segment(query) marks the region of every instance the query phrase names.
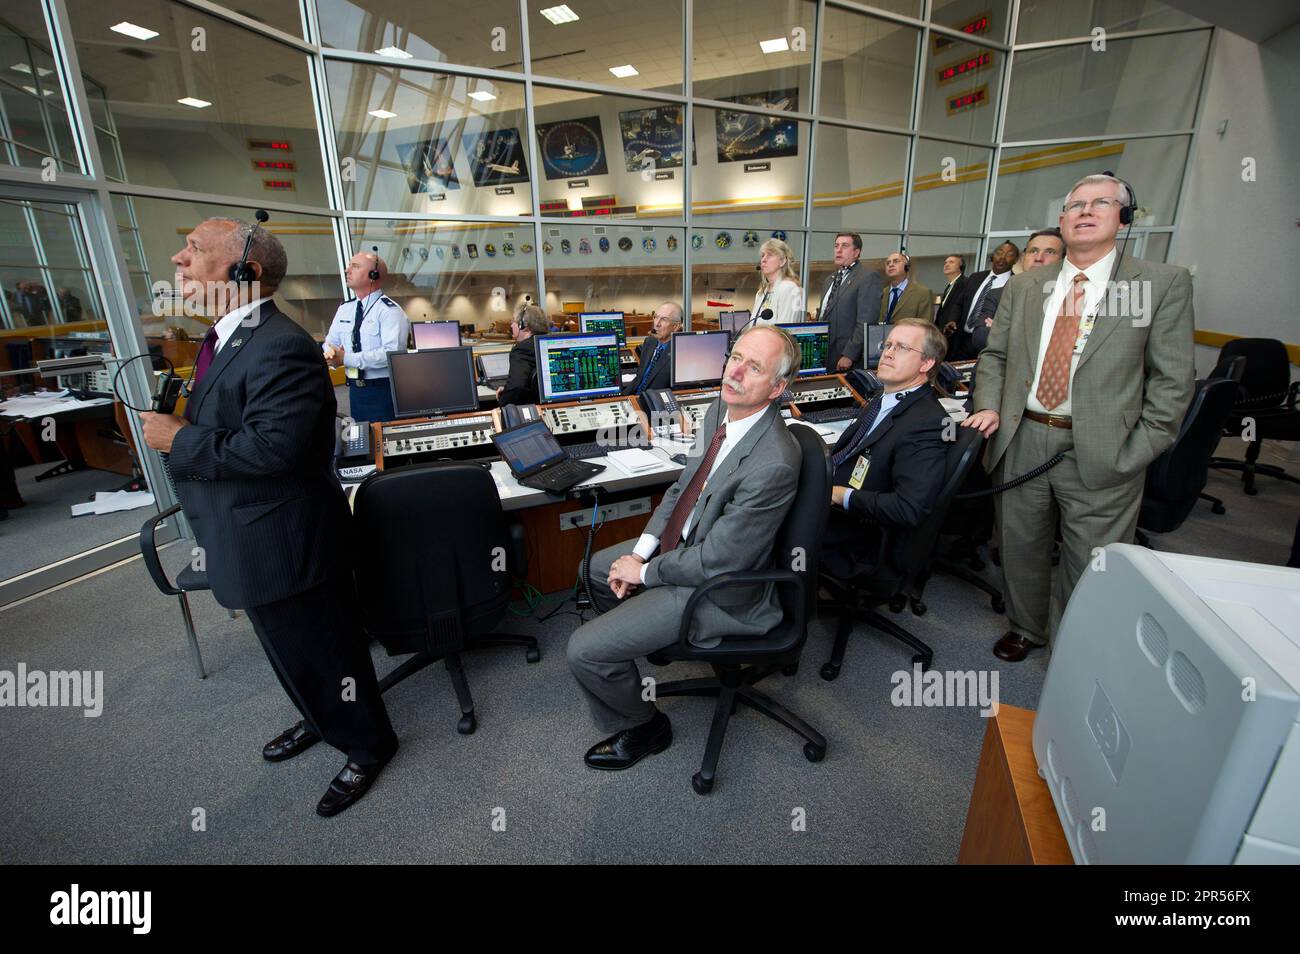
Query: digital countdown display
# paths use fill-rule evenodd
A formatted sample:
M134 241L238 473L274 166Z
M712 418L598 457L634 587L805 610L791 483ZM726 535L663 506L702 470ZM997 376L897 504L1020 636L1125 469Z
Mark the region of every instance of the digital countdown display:
M948 115L985 105L988 101L988 89L987 84L974 90L948 97L946 101Z
M986 34L990 27L990 13L987 12L957 27L962 32L974 36ZM958 42L955 38L942 34L932 33L933 50L936 54Z
M972 71L991 65L992 55L991 51L983 51L978 54L965 60L941 68L936 71L937 82L941 85L952 81Z
M260 170L296 171L296 163L291 160L275 160L253 159L253 168Z

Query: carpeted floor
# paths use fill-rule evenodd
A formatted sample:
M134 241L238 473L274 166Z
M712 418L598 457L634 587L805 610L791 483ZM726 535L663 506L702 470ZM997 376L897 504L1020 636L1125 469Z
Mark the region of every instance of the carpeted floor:
M403 747L367 798L333 821L316 818L312 807L343 759L323 744L285 764L264 763L259 746L296 719L243 615L233 621L205 595L193 601L209 677L200 683L189 668L177 603L156 593L137 560L0 611L0 669L103 669L106 701L99 719L71 709L0 709L0 747L9 776L0 791L0 862L833 862L949 863L957 854L985 723L973 708L897 708L890 703L891 674L908 668L908 652L875 633L854 636L842 676L832 684L817 677L831 640L828 620L813 624L803 666L794 678L772 677L761 687L819 728L830 741L825 762L807 763L796 736L742 707L732 723L713 795L700 798L689 786L706 738L712 702L686 698L662 700L676 735L670 749L621 774L588 771L580 757L597 736L564 661L564 643L576 620L562 615L544 624L509 616L500 629L538 635L545 655L538 665L525 664L522 651L494 650L465 658L480 723L475 735L457 735L455 698L442 667L431 667L395 689L386 699ZM1034 708L1048 662L1042 652L1017 665L1000 663L989 650L1005 626L983 595L950 578L936 577L926 591L927 615L900 614L903 624L934 646L939 670L999 670L1001 703ZM1259 497L1244 497L1233 474L1212 473L1208 490L1226 499L1228 515L1215 516L1202 504L1178 532L1155 540L1157 548L1279 564L1286 561L1300 503L1300 487L1263 479ZM667 680L699 671L677 666L648 672ZM193 831L196 809L202 809L207 830ZM375 655L382 672L398 661Z

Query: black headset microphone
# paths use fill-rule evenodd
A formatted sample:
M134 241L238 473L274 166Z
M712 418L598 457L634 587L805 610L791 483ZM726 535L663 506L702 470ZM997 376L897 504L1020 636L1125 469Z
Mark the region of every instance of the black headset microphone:
M1109 170L1104 170L1103 174L1123 184L1127 190L1128 202L1120 208L1119 215L1120 224L1126 227L1125 236L1113 268L1110 281L1113 283L1118 273L1119 266L1124 256L1131 231L1137 208L1135 191L1129 182L1119 177Z

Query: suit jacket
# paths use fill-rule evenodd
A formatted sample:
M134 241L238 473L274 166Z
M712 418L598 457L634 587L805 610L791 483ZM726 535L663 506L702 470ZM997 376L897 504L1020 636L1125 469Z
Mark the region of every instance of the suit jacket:
M1185 268L1125 257L1116 274L1117 283L1138 283L1146 310L1141 317L1107 315L1107 298L1103 298L1096 322L1077 364L1070 394L1075 452L1082 484L1094 490L1116 486L1142 473L1150 462L1172 444L1191 398L1195 374L1193 355L1194 318L1190 274ZM1001 459L1018 430L1034 378L1041 335L1052 333L1043 313L1063 264L1059 263L1016 276L1005 286L986 347L980 357L974 400L974 410L995 410L1001 421L984 456L990 472Z
M950 340L949 360L964 360L976 358L987 342L987 329L981 330L979 321L975 330L969 333L965 330L965 324L980 288L991 271L986 269L969 275L963 287L960 299L951 313L951 320L955 321L957 328ZM995 313L998 298L986 305L986 310L990 306L994 309L990 314ZM991 295L1000 295L1005 289L1005 284L1002 289L991 291Z
M882 322L892 323L903 318L921 318L928 321L933 321L934 309L933 305L934 295L927 287L921 284L914 278L909 278L907 286L900 297L892 315L889 314L888 306L891 288L888 282L883 283L880 299L880 314Z
M932 387L923 385L905 397L873 430L861 447L870 451L870 465L861 489L851 492L848 510L832 505L822 558L827 570L843 580L879 566L881 545L889 529L917 527L931 512L943 484L948 444L943 437L948 416ZM847 487L861 449L835 469L834 484ZM853 428L851 424L833 448L832 455L843 450Z
M774 566L772 545L796 493L801 459L800 449L774 405L768 407L737 447L733 449L707 483L696 504L690 534L673 551L652 556L645 569L646 586L669 585L694 588L725 572L764 569ZM763 635L780 621L783 614L773 585L724 588L707 597L696 611L692 641L705 646L716 644L725 635ZM661 538L674 506L699 467L726 405L716 400L703 419L697 437L700 453L689 456L686 468L666 493L649 520L644 532Z
M959 311L964 289L968 284L969 280L965 275L959 275L952 284L951 291L947 293L947 297L938 310L935 320L940 330L950 321L957 322L956 316ZM941 298L945 295L941 290L939 294Z
M517 342L510 351L508 376L499 399L499 404L531 404L539 402L539 395L536 374L536 356L534 335L524 340Z
M659 344L658 340L651 334L637 348L639 367L635 378L623 388L625 394L635 394L642 384L647 368L647 363ZM651 373L646 389L668 389L671 385L671 343L669 349L662 354Z
M880 307L883 279L879 272L867 268L860 263L851 269L835 295L823 309L819 306L818 321L829 323L828 367L833 373L840 357L846 355L852 359L854 368L863 367L864 337L864 326L878 324L882 314ZM823 300L835 277L833 272L826 280L819 300Z
M168 461L177 495L203 552L208 579L217 602L228 608L256 607L293 596L347 570L351 514L333 467L336 400L320 347L305 330L267 301L226 342L189 398L185 416L192 423L177 432Z

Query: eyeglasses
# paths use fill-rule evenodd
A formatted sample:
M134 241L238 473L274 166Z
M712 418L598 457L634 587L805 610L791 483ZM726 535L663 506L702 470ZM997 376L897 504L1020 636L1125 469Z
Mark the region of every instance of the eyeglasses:
M880 350L882 354L895 350L903 352L914 352L918 354L922 354L921 349L914 348L892 341L886 341L881 346Z
M1122 205L1118 200L1113 198L1100 197L1087 202L1083 200L1077 200L1064 206L1065 213L1076 214L1081 213L1086 207L1090 207L1093 212L1103 213L1114 207L1118 208Z

